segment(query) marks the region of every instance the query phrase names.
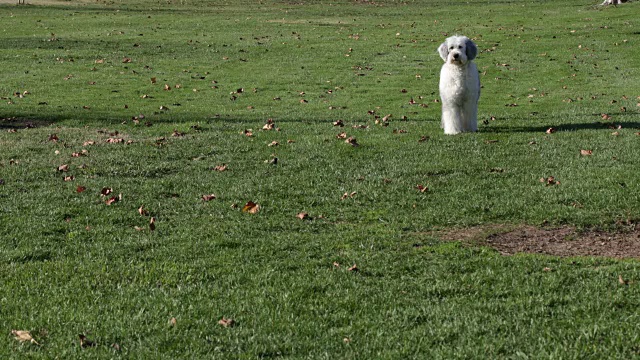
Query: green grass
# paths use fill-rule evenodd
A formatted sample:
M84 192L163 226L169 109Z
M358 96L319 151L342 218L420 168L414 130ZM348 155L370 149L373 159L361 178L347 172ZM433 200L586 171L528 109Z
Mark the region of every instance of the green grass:
M487 224L567 224L610 229L640 219L638 68L637 4L598 9L585 2L471 2L448 4L433 1L307 2L142 1L138 0L40 6L0 5L0 131L0 334L0 358L395 358L640 358L638 261L525 255L505 257L492 250L439 241L431 230ZM473 36L481 52L476 61L481 72L480 133L450 137L439 129L438 78L441 62L435 50L447 33ZM41 345L21 344L9 334L13 330L29 330ZM99 191L110 186L123 200L107 206ZM335 137L342 131L358 139L356 148ZM249 200L261 205L256 215L240 211ZM98 343L96 348L80 348L79 333ZM389 126L377 125L371 111L380 117L391 114ZM546 187L538 179L553 175L561 184ZM217 323L222 317L235 319L236 325L227 329ZM272 118L280 131L260 130ZM132 143L106 143L107 138L121 138ZM627 287L618 284L618 274L631 281ZM150 217L156 217L156 230L149 231ZM225 172L211 170L222 163L229 166ZM310 221L295 218L301 212L309 213ZM213 193L218 198L205 202L200 197ZM347 125L341 129L331 124L339 119ZM580 156L582 149L593 150L592 156ZM89 156L71 157L85 148ZM137 213L142 204L149 216ZM69 172L56 171L65 163Z

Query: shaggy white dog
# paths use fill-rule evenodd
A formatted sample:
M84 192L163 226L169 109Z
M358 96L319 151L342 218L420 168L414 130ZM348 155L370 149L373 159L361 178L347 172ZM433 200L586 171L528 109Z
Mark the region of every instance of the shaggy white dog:
M470 39L464 36L453 36L446 39L437 50L445 63L441 70L439 88L442 105L442 121L441 125L444 129L444 133L452 135L464 132L477 132L477 116L478 102L480 95L480 84L478 71L476 65L471 61L477 56L477 47Z

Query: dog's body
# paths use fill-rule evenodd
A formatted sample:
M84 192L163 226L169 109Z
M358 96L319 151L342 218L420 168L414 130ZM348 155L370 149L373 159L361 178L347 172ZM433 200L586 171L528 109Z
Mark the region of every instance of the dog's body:
M477 118L478 102L480 94L480 84L478 70L473 60L477 54L477 49L475 45L469 38L462 36L453 36L446 39L444 43L440 45L438 51L441 57L445 62L441 70L439 88L442 105L442 125L445 134L453 135L463 132L477 132Z

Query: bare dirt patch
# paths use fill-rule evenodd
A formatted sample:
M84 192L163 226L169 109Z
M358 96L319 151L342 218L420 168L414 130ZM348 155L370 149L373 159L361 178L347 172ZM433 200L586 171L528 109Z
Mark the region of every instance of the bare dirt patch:
M512 226L500 225L484 226L464 229L443 231L436 234L440 239L450 241L461 241L465 243L487 246L495 249L506 256L521 253L545 254L564 257L577 256L598 256L614 258L635 258L640 259L640 223L616 232L609 232L597 230L579 230L570 226L565 226L554 228L540 228L532 226Z

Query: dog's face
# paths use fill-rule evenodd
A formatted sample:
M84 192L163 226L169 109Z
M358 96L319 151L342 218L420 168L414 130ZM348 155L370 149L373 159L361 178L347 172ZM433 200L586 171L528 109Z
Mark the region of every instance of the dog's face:
M453 36L446 39L444 43L442 43L438 49L438 51L442 59L447 63L458 65L463 65L475 58L477 54L477 47L470 39L464 36Z

